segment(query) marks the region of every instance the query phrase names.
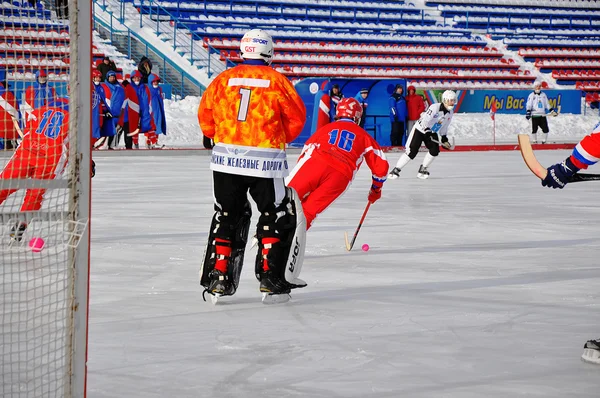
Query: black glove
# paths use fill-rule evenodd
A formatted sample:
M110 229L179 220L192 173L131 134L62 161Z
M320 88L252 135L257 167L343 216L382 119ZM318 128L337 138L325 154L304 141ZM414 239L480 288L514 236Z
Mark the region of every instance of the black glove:
M563 189L568 182L571 177L577 173L580 169L574 165L569 157L561 163L555 164L547 168L548 173L546 177L542 182L542 186L543 186L555 189Z
M441 138L442 145L444 143L448 143L449 141L446 135L442 135Z
M111 111L106 111L103 116L106 118L113 118L113 115L109 112Z
M532 116L530 115L532 114L531 110L527 110L526 114L526 118L527 120L531 119Z

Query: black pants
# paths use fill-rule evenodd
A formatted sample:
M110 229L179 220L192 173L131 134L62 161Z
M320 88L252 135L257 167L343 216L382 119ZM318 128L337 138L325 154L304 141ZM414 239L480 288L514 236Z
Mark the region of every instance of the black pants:
M258 223L259 226L270 225L275 225L277 208L285 199L285 186L283 178L266 178L238 175L213 171L213 189L215 200L215 211L221 213L219 220L219 227L215 235L221 239L232 240L237 222L243 214L248 192L256 204L258 210L261 214ZM270 228L263 236L277 237L276 228Z
M392 122L391 129L391 137L390 135L391 146L401 146L402 144L402 138L405 129L404 122L398 121L394 121L396 122Z
M545 116L540 116L538 117L532 117L532 134L536 134L539 126L539 129L540 127L543 133L548 133L549 129L547 119Z
M413 133L409 136L405 146L409 149L408 155L411 159L415 158L423 142L427 148L432 156L438 156L440 151L438 143L432 141L432 139L438 140L438 137L436 133L430 133L426 134L415 128Z
M133 149L133 138L127 135L130 133L130 129L129 122L125 122L122 129L122 133L124 137L124 140L126 149Z

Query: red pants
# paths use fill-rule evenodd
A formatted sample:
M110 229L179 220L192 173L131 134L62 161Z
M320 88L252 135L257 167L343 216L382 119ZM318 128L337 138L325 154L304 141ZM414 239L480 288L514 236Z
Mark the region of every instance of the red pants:
M343 173L332 167L327 162L327 157L316 155L317 156L301 159L289 178L287 185L295 189L301 201L307 224L307 230L309 229L314 219L337 199L340 195L344 193L349 186L351 182Z
M57 166L59 158L40 158L26 150L17 150L11 159L6 165L0 175L0 179L23 179L27 178L38 179L53 179L55 176L55 170ZM43 199L46 189L28 189L21 207L21 211L36 211L41 208ZM5 189L0 191L0 204L4 203L8 196L17 191L17 189Z

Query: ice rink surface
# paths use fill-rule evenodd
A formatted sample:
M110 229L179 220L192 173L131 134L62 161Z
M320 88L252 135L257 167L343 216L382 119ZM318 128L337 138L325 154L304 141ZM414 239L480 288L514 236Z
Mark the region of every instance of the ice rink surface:
M337 397L450 397L454 398L561 397L598 397L600 393L600 367L580 361L584 341L600 337L600 183L582 181L558 192L544 188L526 168L517 152L442 153L430 168L431 179L424 181L415 178L423 153L405 168L400 179L386 182L381 200L371 207L352 252L345 251L343 231L353 234L365 206L371 177L365 164L348 192L320 216L308 234L306 255L301 275L309 287L294 292L290 303L271 306L263 305L253 272L256 249L248 250L238 293L215 306L202 301L198 272L212 213L212 182L207 156L110 156L95 152L97 172L93 188L88 398L143 397L278 397L332 398ZM537 151L538 160L547 165L563 160L569 151ZM364 242L372 247L367 253L359 250ZM400 153L387 156L394 164ZM254 213L251 233L258 218Z

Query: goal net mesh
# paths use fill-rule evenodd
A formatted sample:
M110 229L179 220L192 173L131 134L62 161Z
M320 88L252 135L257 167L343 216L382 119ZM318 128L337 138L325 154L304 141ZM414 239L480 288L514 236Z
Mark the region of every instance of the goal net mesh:
M77 269L88 264L78 264L78 246L86 230L89 214L80 214L77 201L90 198L81 192L80 164L91 161L89 151L78 152L78 134L90 134L89 129L77 128L77 92L79 85L89 81L89 76L78 80L69 69L76 68L77 51L76 40L70 38L69 32L76 30L77 9L69 14L68 7L76 7L76 0L53 1L15 0L0 3L0 32L5 69L0 71L0 275L0 370L1 374L0 397L71 397L74 351Z

